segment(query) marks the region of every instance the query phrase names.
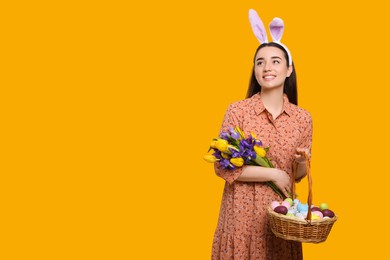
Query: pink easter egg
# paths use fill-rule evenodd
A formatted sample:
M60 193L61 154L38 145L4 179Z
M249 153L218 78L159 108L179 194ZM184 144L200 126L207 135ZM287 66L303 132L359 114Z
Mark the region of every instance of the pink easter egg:
M317 215L321 220L323 217L323 215L321 211L311 211L313 212L311 213Z
M280 206L280 203L277 201L272 201L271 203L271 207L273 210L278 206Z
M288 201L284 201L280 204L283 206L285 206L288 210L291 206L291 205Z

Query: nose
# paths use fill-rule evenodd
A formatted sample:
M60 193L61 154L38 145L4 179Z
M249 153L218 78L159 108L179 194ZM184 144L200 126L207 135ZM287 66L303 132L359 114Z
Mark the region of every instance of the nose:
M271 67L269 63L265 63L263 69L265 71L270 71L271 69Z

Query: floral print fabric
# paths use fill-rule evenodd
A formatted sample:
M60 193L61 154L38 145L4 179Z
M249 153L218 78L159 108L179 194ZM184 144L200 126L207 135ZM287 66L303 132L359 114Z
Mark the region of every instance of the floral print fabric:
M303 259L301 243L277 238L270 229L267 223L267 208L271 201L280 199L268 185L260 182L247 182L235 181L240 175L243 168L232 170L221 169L218 163L215 163L215 173L226 181L223 194L218 223L214 236L212 255L212 260L225 260L229 259L242 260L252 260L269 259L276 260ZM231 127L239 126L243 131L245 135L252 133L256 134L257 138L262 141L264 147L270 147L267 156L277 168L284 170L291 176L295 150L298 147L311 149L312 135L312 119L310 114L303 109L289 102L285 94L282 112L275 120L262 104L260 92L250 98L231 104L227 110L222 124L221 131L226 131Z

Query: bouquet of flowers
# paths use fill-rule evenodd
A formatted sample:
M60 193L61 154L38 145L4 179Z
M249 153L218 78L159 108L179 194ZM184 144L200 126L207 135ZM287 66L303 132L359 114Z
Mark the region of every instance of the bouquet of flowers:
M214 153L205 155L204 158L206 161L211 163L218 162L223 169L233 170L244 165L256 165L270 168L274 168L270 160L266 156L269 147L264 148L261 141L257 139L253 133L247 137L245 137L241 129L238 127L233 128L231 127L228 132L222 132L219 137L212 140L209 151L213 149ZM267 183L281 198L285 198L284 194L280 190L273 182L269 181Z

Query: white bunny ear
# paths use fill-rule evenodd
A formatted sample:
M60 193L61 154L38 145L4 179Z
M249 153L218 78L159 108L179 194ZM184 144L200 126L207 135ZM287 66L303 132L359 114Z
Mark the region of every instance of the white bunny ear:
M284 24L283 20L277 17L275 17L270 24L270 31L272 38L274 42L280 42L281 39L283 34L284 28Z
M249 18L252 29L255 35L260 42L260 43L264 43L268 42L268 40L265 28L263 23L255 10L251 9L249 11Z

